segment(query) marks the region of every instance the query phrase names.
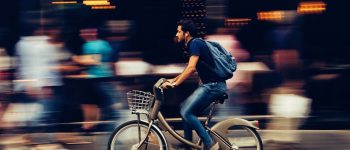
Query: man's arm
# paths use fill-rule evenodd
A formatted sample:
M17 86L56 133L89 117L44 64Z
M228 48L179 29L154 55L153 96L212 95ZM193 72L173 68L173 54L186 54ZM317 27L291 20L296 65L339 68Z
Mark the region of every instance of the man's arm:
M88 65L86 66L93 65L99 65L100 63L101 56L98 54L88 54L90 55L74 56L73 57L73 61L79 64L84 65Z
M174 82L172 84L176 86L182 84L190 75L196 71L196 66L198 62L199 58L199 56L194 55L193 54L190 58L187 66L181 74L176 77Z
M166 82L173 83L179 78L180 74L174 78L166 80L168 81Z

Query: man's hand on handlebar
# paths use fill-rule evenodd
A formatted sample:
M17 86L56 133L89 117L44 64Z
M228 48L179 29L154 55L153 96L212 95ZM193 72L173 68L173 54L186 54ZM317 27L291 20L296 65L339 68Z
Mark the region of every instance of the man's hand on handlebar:
M176 82L175 81L174 77L173 79L167 79L166 83L167 82L172 83Z
M175 82L170 81L172 80L167 80L167 81L163 83L161 87L162 89L175 88L176 86Z

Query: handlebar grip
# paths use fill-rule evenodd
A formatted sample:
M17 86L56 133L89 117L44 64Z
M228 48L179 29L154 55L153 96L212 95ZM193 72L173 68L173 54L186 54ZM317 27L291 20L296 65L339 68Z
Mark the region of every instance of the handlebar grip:
M153 88L153 92L155 96L157 102L158 101L163 101L164 97L163 88L162 90L161 85L167 80L164 78L159 79L156 83L157 84L154 84Z
M153 88L153 92L155 96L155 101L152 107L152 110L150 112L150 119L156 119L157 116L161 106L162 102L164 98L164 96L163 89L161 87L163 83L167 81L165 78L163 78L159 79L154 85Z
M154 85L154 88L161 88L161 86L164 82L168 81L164 78L159 79Z

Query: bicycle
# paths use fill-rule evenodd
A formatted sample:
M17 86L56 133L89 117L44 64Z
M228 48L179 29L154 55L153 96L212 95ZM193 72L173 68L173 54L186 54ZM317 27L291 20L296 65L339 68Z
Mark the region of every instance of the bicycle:
M127 93L128 103L132 113L137 115L137 120L134 120L126 122L116 128L111 135L108 142L108 150L135 150L139 149L146 150L168 150L169 146L165 136L160 127L163 127L164 132L168 132L179 141L195 149L201 149L201 142L200 140L196 143L187 140L173 129L170 126L164 118L160 110L161 105L164 100L164 94L161 86L167 79L161 78L153 85L153 93L134 90ZM219 122L210 128L208 126L209 122L212 118L213 111L216 104L225 102L223 101L229 97L225 94L219 98L209 106L209 114L204 124L204 126L213 138L218 144L220 150L263 150L263 146L261 138L256 130L258 129L258 121L248 121L243 119L235 118L227 119ZM141 120L140 117L141 113L147 116L147 120Z

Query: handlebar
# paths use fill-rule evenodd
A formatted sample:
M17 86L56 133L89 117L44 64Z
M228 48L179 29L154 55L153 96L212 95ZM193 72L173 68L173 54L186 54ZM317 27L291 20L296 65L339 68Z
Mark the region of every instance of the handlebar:
M160 78L154 85L153 87L156 88L161 88L162 84L168 80L164 78Z
M164 95L162 85L164 83L168 80L164 78L162 78L160 79L154 84L153 88L153 92L155 96L156 101L159 100L159 101L163 101L164 99Z
M156 119L161 106L161 104L164 100L164 95L163 91L162 84L167 81L165 78L162 78L160 79L155 83L153 87L153 91L155 98L155 99L152 109L149 114L150 114L150 119Z

